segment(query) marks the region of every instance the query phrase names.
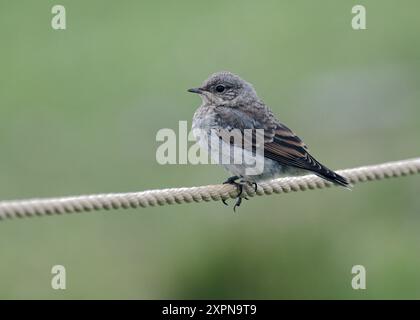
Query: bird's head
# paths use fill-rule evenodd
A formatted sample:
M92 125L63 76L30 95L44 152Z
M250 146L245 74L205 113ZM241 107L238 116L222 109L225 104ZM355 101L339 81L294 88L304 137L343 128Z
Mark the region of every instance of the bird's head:
M218 106L236 107L254 102L259 100L254 89L251 84L242 79L238 76L229 72L224 71L212 74L200 87L187 90L190 92L199 94L203 100L204 103L213 105L217 107Z

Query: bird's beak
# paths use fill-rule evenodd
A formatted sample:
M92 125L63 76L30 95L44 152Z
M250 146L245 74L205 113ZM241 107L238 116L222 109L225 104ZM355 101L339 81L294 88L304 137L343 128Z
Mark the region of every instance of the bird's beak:
M188 89L187 91L192 93L201 94L203 93L203 89L201 88L190 88L192 89Z

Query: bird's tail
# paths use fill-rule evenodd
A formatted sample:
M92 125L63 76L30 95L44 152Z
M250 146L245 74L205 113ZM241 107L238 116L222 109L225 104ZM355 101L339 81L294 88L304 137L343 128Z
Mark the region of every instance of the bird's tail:
M320 177L329 181L337 185L339 185L349 189L351 189L352 186L348 180L348 179L338 174L332 170L331 170L320 163L312 157L311 156L312 163L313 161L313 166L311 169L312 172Z
M337 185L339 185L349 189L351 189L352 186L348 180L348 179L338 174L333 171L322 165L321 164L321 168L319 171L315 172L314 173L322 178L327 180Z
M352 186L346 178L334 172L335 171L328 170L328 173L317 173L319 172L315 173L322 178L327 180L335 184L342 186L346 188L351 189Z

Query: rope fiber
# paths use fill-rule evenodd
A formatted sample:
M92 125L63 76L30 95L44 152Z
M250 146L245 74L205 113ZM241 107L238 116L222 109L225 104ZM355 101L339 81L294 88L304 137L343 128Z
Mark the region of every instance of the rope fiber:
M0 219L29 217L99 210L123 209L154 206L161 205L186 203L206 201L218 201L237 197L238 192L235 186L226 184L222 185L210 185L197 187L151 190L140 192L103 194L55 198L8 201L0 201ZM347 178L352 184L394 177L398 177L420 173L420 158L405 160L336 171L341 175ZM252 187L245 186L243 190L243 196L251 197L264 195L279 194L300 191L319 189L334 186L329 182L312 174L303 176L281 178L259 183L257 191Z

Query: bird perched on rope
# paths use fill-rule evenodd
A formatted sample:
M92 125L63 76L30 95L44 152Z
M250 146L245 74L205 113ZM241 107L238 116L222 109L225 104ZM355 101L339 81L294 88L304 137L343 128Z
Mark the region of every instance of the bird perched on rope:
M331 182L344 187L349 187L349 182L343 177L318 162L308 151L307 147L302 140L276 118L271 111L258 96L252 85L231 72L219 72L210 76L200 87L190 89L187 91L201 95L202 103L194 115L192 125L193 132L202 148L206 149L217 162L224 166L227 171L233 175L223 183L234 184L238 189L238 196L233 210L241 204L243 186L247 184L257 188L257 182L287 175L299 175L306 172L311 172ZM234 159L237 154L240 154L240 161ZM240 138L236 139L239 131ZM264 166L257 166L258 162Z

